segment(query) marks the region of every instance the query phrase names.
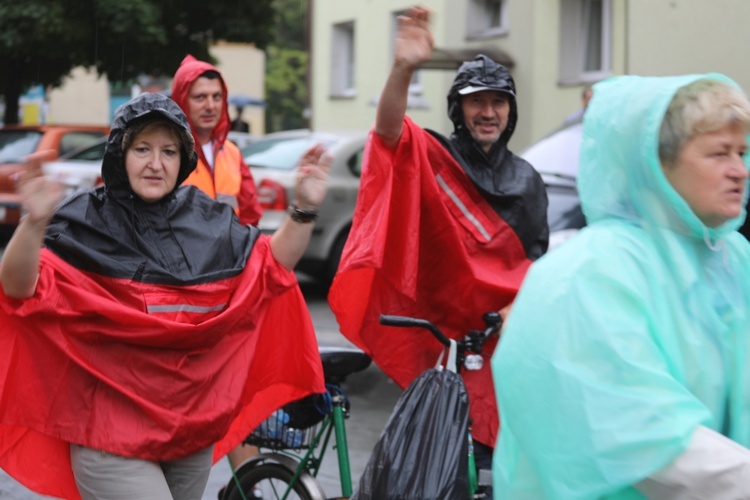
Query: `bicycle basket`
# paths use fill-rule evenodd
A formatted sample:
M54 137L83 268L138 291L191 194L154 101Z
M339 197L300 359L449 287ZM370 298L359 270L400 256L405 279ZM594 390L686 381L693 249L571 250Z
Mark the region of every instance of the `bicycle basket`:
M320 403L316 403L322 395L312 395L288 404L273 413L264 421L246 438L245 443L260 447L275 449L295 449L308 448L317 430L317 426L326 416L318 408L324 408Z

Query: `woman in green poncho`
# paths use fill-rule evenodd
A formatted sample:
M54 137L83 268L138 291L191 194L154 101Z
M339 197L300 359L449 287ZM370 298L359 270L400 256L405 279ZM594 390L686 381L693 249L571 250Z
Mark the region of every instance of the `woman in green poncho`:
M748 171L746 134L750 128L750 104L736 84L721 74L661 78L617 77L598 84L586 114L579 177L579 192L589 227L533 265L516 300L491 364L501 413L501 431L494 459L494 484L496 499L694 498L750 498L750 245L736 230L745 218L744 204Z

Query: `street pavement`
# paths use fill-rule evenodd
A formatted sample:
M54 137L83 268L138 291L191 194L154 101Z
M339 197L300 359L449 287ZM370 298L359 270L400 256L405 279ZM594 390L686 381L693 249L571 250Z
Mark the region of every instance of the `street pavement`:
M392 409L402 390L394 383L374 364L367 369L350 377L342 387L349 397L351 405L350 417L347 421L348 441L353 482L355 486L366 465L370 453L388 419ZM317 333L319 346L354 346L339 333L335 318L326 301L326 290L303 275L299 275L300 281ZM338 476L338 467L335 450L328 450L318 478L328 498L341 495ZM49 498L35 494L8 476L4 471L0 470L0 499L25 500L37 500ZM212 467L203 500L217 500L218 491L230 480L231 473L227 460L223 458Z

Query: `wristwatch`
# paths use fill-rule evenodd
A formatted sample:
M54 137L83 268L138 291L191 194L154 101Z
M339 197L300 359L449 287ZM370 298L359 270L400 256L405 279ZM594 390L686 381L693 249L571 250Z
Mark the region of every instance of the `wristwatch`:
M317 210L303 210L292 204L288 207L288 211L292 220L298 223L309 223L313 222L318 218L318 214Z

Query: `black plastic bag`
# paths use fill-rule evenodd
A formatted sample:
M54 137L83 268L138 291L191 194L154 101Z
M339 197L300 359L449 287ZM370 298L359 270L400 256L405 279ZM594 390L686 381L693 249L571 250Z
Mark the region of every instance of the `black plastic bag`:
M468 461L468 397L463 380L454 370L437 368L427 370L414 380L399 399L371 455L351 500L438 500L467 499L469 495L467 481Z

